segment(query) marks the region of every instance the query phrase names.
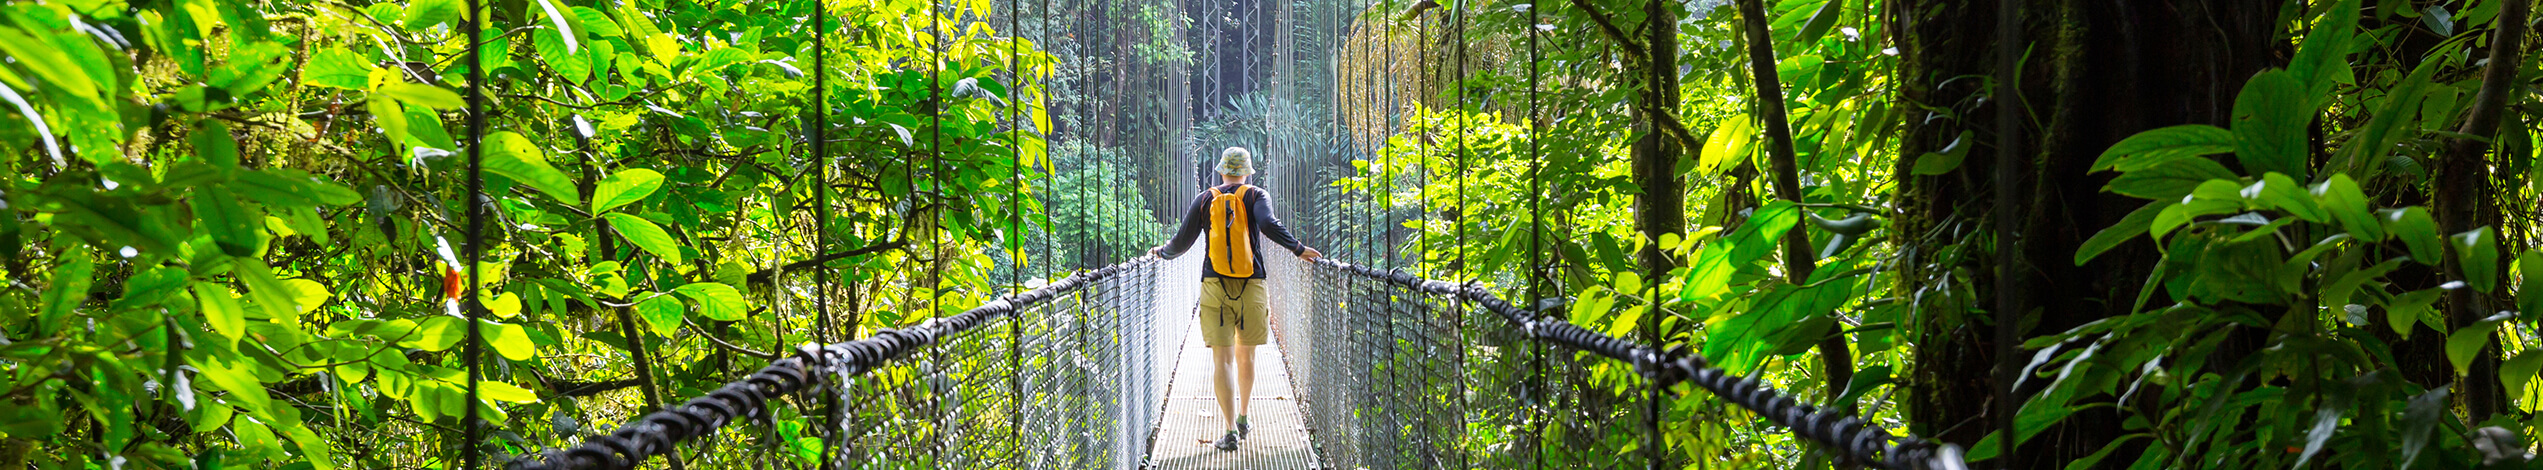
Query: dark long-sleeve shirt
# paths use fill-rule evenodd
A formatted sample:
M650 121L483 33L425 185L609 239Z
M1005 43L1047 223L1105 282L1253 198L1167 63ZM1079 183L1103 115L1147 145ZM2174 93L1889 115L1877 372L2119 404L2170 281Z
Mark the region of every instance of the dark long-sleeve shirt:
M1243 199L1249 218L1247 240L1255 240L1257 235L1296 254L1303 254L1306 248L1294 238L1282 222L1275 216L1266 192L1258 187L1245 193ZM1170 259L1178 257L1188 250L1207 231L1211 218L1208 212L1212 197L1209 191L1205 190L1196 195L1178 232L1160 252L1160 256ZM1253 262L1256 267L1252 276L1242 279L1263 279L1267 271L1262 260L1263 247L1256 246L1253 251ZM1204 257L1203 278L1223 278L1211 261ZM1217 187L1222 192L1233 192L1239 185L1229 184Z

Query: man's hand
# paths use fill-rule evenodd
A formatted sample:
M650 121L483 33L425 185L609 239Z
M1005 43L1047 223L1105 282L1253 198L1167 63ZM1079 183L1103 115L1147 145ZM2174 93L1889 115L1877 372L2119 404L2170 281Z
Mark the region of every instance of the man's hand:
M1147 253L1149 256L1162 258L1160 254L1163 247L1159 246L1157 247L1153 247L1147 250Z
M1299 255L1302 259L1311 260L1311 261L1319 258L1323 256L1322 253L1312 248L1307 248Z

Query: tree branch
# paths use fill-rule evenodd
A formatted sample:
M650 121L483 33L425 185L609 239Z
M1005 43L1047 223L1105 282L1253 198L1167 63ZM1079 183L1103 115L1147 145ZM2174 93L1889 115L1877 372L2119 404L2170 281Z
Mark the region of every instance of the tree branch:
M894 241L859 248L851 250L826 254L815 258L789 263L778 268L765 269L749 274L747 280L753 283L768 282L779 271L798 270L850 257L906 247L906 241Z
M1581 10L1598 26L1601 33L1620 44L1629 61L1641 62L1647 59L1643 56L1644 46L1633 40L1620 28L1616 26L1611 17L1599 11L1586 0L1569 0L1573 5Z

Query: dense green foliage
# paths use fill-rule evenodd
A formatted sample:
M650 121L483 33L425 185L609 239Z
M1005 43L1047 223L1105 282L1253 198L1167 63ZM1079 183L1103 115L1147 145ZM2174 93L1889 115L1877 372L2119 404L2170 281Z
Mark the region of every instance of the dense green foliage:
M501 456L558 444L731 379L770 352L972 307L1002 286L1137 255L1172 229L1204 160L1226 145L1257 148L1266 184L1305 241L1340 259L1490 285L1510 299L1569 298L1568 320L1609 334L1676 345L1823 406L1995 456L1996 439L1989 401L1994 363L2022 366L2017 433L2030 468L2468 468L2479 462L2472 429L2497 425L2531 444L2543 437L2543 218L2541 39L2528 34L2511 64L2486 62L2516 0L2309 0L2197 3L2187 18L2257 30L2244 49L2167 48L2159 34L2097 29L2084 2L2032 2L2022 63L2025 188L1993 188L1997 106L1982 33L1941 33L1921 23L1970 2L1758 0L1756 23L1728 1L980 1L498 0L486 2L482 38L463 38L464 0L73 0L0 5L0 279L0 468L449 468L459 466L459 415L475 406L492 421L481 449ZM1469 450L1554 449L1544 467L1814 468L1826 455L1712 396L1676 389L1654 435L1640 426L1646 386L1627 366L1587 361L1563 375L1565 427L1482 420L1456 435ZM720 435L684 452L703 466L813 461L820 442L802 407L782 407L774 426ZM2145 115L2089 84L2154 75L2212 89L2220 114L2101 123L2074 115ZM2063 311L2019 311L2016 355L1997 358L1995 253L2019 251L2030 292L2089 292ZM2088 56L2115 48L2171 65L2241 55L2253 74L2165 68L2132 77L2094 77ZM481 264L465 267L468 136L482 131L488 213ZM466 273L481 279L484 383L469 404L459 301ZM1683 202L1682 230L1653 232L1643 219L1658 198ZM1669 73L1654 74L1652 23L1674 24ZM1491 344L1461 353L1495 376L1519 375ZM470 129L465 89L485 91L485 128ZM1989 235L2002 225L2027 230L2017 247L1997 247ZM1755 74L1751 46L1771 50L1773 81ZM2015 221L1989 213L2006 193L2021 197ZM485 83L467 83L470 50L483 50ZM2210 4L2255 5L2260 15L2208 15ZM2123 199L2134 212L2099 213L2096 196ZM2486 111L2497 129L2464 127Z
M1006 284L985 244L1037 203L1019 196L1043 162L1043 143L1018 121L1049 128L1041 90L1008 84L1047 76L1054 64L1031 43L996 32L986 2L829 2L828 42L815 44L810 2L500 0L485 4L484 84L470 84L462 2L205 1L9 3L0 32L11 64L0 69L14 111L0 133L10 143L0 244L12 287L0 293L6 376L0 466L452 468L465 406L464 319L454 317L466 232L466 87L485 91L486 257L474 270L488 312L481 407L494 424L484 449L510 455L600 430L656 403L693 395L757 366L744 353L851 334L837 324L887 325L977 303L988 285ZM827 114L828 162L811 158L812 114ZM791 414L783 436L757 432L732 439L806 439ZM785 275L780 266L811 274L826 260L834 279ZM836 313L815 314L814 295L828 295ZM815 222L816 201L827 201L830 220Z

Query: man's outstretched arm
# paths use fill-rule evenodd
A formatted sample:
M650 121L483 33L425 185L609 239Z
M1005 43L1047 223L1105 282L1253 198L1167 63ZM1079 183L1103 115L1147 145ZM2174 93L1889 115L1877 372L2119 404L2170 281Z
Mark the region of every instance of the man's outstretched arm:
M1249 202L1249 210L1255 226L1259 227L1265 238L1303 258L1312 259L1321 257L1322 253L1305 246L1294 237L1272 209L1272 205L1267 194L1253 199Z
M1185 217L1175 236L1164 246L1151 248L1148 253L1165 259L1173 259L1186 252L1206 229L1208 200L1205 195L1196 195L1195 199L1188 209Z

